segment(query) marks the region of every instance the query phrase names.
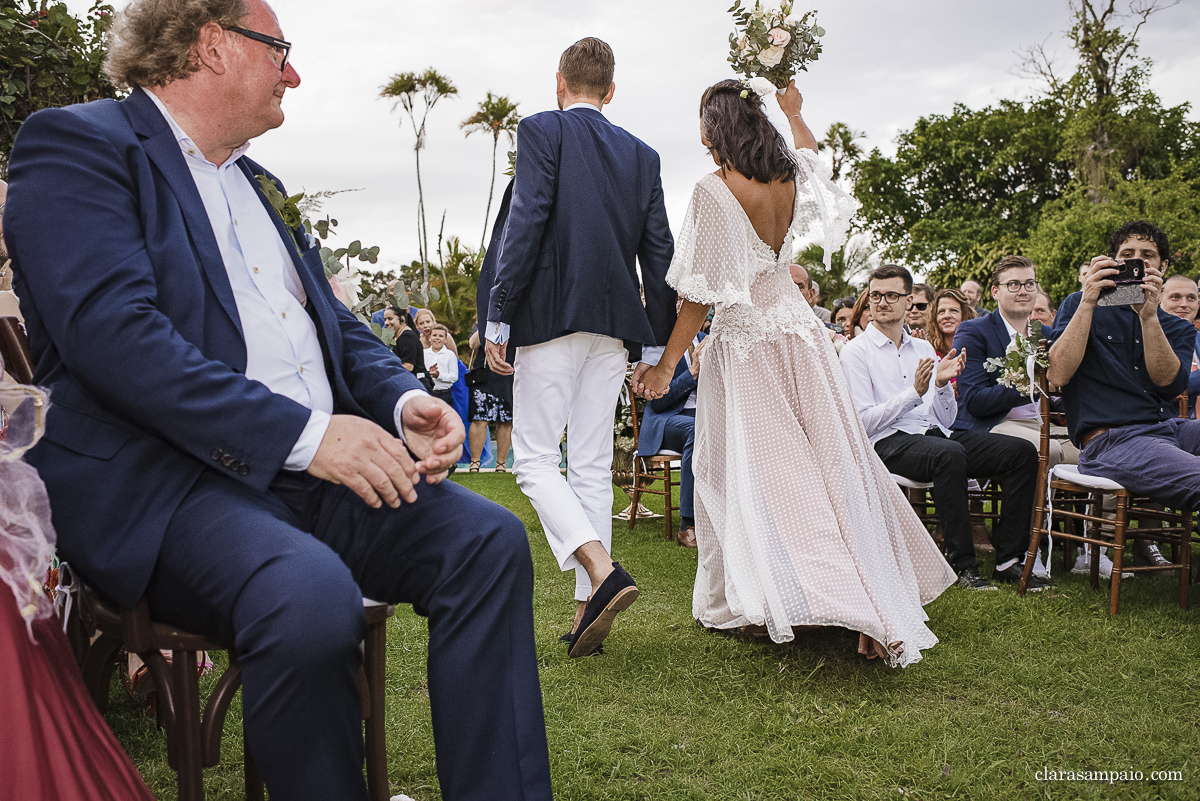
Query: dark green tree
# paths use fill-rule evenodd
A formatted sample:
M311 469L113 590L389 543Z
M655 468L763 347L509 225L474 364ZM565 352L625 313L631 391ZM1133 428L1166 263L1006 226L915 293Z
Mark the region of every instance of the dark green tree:
M7 160L18 129L29 115L42 108L63 106L118 95L101 70L104 55L103 38L112 21L113 7L104 3L96 3L80 19L71 14L65 3L49 3L44 0L8 0L0 5L0 177L7 176Z
M832 176L835 181L840 177L844 168L850 176L863 155L862 147L857 144L856 140L863 138L863 133L852 130L846 123L834 122L830 126L824 138L818 142L818 151L830 151L832 162Z

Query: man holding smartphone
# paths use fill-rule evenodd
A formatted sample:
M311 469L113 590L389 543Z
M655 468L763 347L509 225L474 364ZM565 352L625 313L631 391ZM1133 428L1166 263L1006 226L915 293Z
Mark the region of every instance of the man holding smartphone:
M1187 388L1196 331L1190 324L1159 309L1159 298L1170 253L1167 235L1147 221L1131 221L1119 227L1109 239L1109 255L1094 257L1083 276L1082 289L1064 300L1051 337L1049 383L1062 387L1070 438L1080 449L1079 472L1109 478L1133 492L1180 509L1196 510L1200 505L1200 421L1178 418L1175 398ZM1136 258L1144 263L1143 302L1127 305L1102 305L1101 294L1117 286L1115 278L1137 266L1124 264ZM1153 554L1141 554L1153 561Z

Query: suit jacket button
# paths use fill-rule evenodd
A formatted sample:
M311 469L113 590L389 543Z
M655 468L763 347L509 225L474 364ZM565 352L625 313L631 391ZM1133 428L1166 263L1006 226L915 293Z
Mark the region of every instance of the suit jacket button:
M224 455L222 450L218 448L212 450L211 454L211 458L215 461L220 461Z
M238 469L238 474L243 477L248 475L251 471L249 466L242 464Z
M227 467L231 467L235 459L230 455L225 455L220 462Z

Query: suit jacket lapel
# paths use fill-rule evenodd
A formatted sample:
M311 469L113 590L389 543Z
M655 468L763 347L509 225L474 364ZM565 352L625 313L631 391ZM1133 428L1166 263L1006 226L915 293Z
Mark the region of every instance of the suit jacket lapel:
M143 140L143 148L151 161L162 173L175 196L180 207L194 247L211 286L220 304L244 340L244 333L229 280L211 224L189 169L167 122L153 102L143 94L144 90L135 90L123 103L128 111L133 129Z

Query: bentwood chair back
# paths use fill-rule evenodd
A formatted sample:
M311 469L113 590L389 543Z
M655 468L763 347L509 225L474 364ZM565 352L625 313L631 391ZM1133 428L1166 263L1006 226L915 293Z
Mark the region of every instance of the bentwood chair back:
M673 509L672 488L673 484L671 463L682 458L682 453L662 447L656 454L642 455L635 450L633 460L634 484L628 526L630 531L634 528L641 494L653 494L664 498L665 512L665 536L667 540L672 540L674 530L672 524ZM639 422L636 399L631 386L628 382L625 389L629 394L633 439L636 444L639 434ZM662 482L662 488L648 488L656 482Z
M1187 609L1190 577L1191 535L1193 515L1191 510L1167 510L1142 497L1136 497L1116 481L1080 473L1076 465L1060 464L1051 467L1049 458L1050 440L1056 436L1050 430L1049 388L1045 368L1038 368L1037 375L1041 394L1040 405L1041 423L1039 453L1039 473L1030 543L1018 589L1020 596L1026 592L1037 552L1043 539L1053 537L1091 545L1090 579L1093 589L1099 586L1099 557L1101 548L1113 547L1113 567L1110 583L1110 616L1119 612L1121 582L1123 573L1147 573L1175 570L1178 574L1178 601L1180 609ZM1134 566L1126 559L1127 541L1130 537L1171 545L1172 564L1163 566ZM1082 521L1091 526L1078 533L1068 524L1063 531L1053 531L1055 521ZM1115 496L1115 511L1112 520L1105 516L1104 501L1107 496ZM1182 414L1186 417L1187 403L1186 396L1180 403ZM1159 525L1142 525L1153 520ZM1130 528L1134 519L1139 525Z

